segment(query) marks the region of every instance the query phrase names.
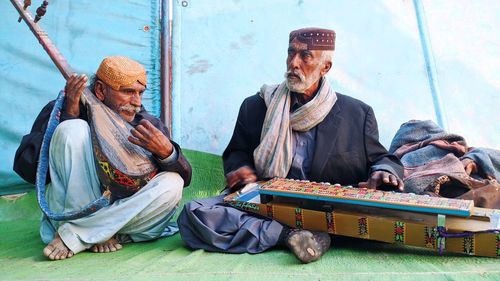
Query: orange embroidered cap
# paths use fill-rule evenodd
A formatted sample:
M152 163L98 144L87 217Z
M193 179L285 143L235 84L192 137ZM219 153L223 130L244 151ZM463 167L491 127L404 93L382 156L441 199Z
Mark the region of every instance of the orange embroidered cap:
M138 62L127 57L121 56L111 56L104 59L101 63L96 73L97 78L102 81L108 85L115 90L119 90L120 86L128 86L132 85L136 81L145 86L147 85L147 77L145 69L142 64L138 63Z

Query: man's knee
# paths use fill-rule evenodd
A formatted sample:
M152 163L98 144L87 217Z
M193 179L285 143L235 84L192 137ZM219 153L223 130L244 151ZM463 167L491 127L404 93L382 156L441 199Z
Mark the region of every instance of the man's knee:
M55 143L73 146L77 146L88 145L90 138L90 130L89 126L87 122L81 119L71 119L63 122L59 124L54 132L51 143Z
M163 192L159 196L158 200L165 202L171 202L176 204L181 201L184 182L182 178L178 173L172 172L162 172L154 179L152 179L156 181L157 188L161 188Z

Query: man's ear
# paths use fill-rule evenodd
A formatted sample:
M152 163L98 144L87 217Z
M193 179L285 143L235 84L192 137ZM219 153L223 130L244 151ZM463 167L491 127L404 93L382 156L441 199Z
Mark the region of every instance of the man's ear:
M95 84L94 92L96 96L100 101L104 101L105 97L105 92L104 94L105 88L104 82L97 80Z
M327 74L331 68L332 66L332 62L330 61L326 61L323 66L320 73L321 73L321 76L323 76Z

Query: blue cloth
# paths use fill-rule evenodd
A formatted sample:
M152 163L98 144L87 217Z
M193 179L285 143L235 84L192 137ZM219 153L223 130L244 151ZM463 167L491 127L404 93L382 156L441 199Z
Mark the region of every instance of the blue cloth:
M459 182L462 181L467 187L469 177L460 161L467 158L473 160L478 165L479 172L471 175L474 179L484 180L489 178L500 179L500 151L488 148L469 148L465 140L462 136L446 132L431 120L412 120L402 124L400 128L396 133L390 147L390 152L398 155L405 168L405 174L404 179L405 187L405 191L418 193L422 193L432 187L436 179L442 176L447 176ZM433 144L433 141L443 141L451 145L448 147L439 147ZM456 146L462 147L460 152L453 150L452 142ZM404 146L408 147L405 149L400 149ZM413 149L406 149L411 146Z
M404 167L409 167L420 166L432 161L441 159L448 154L450 150L443 149L433 145L426 145L430 142L436 140L443 140L449 142L457 142L461 144L466 148L467 146L465 139L459 135L447 133L431 120L412 120L402 124L392 140L389 151L391 153L395 153L397 149L405 145L421 143L417 149L413 150L399 157ZM463 155L457 155L458 158Z
M500 150L493 149L489 148L478 147L473 149L464 155L461 159L468 158L473 160L481 168L483 173L484 173L488 176L490 176L497 180L500 180Z
M455 134L448 133L431 120L411 120L402 124L399 129L396 133L392 141L389 149L389 153L394 153L397 149L406 144L420 142L424 141L441 140L446 140L451 142L457 141L462 142L466 145L465 141L463 137Z
M315 146L316 136L316 132L317 130L315 126L314 128L308 131L304 132L292 132L293 138L293 149L294 153L291 167L287 176L287 178L297 179L302 180L309 180L312 163Z
M278 242L283 226L279 223L273 220L254 215L231 207L223 202L224 195L220 195L215 197L202 199L196 199L186 203L177 221L180 228L180 233L182 238L189 247L193 249L203 249L209 251L235 253L260 253L275 246Z

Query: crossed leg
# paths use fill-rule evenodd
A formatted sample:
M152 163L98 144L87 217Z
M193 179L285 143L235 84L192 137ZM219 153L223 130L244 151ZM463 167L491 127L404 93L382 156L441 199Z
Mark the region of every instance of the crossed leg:
M44 255L53 260L57 260L69 258L82 251L89 249L94 252L113 252L123 248L114 235L118 233L129 235L132 241L137 242L155 239L162 236L182 196L183 179L176 173L172 172L161 172L137 193L130 197L115 201L112 205L103 208L90 216L66 222L58 222L47 219L42 221L41 232L42 240L46 243L50 242L43 250ZM51 209L57 212L64 212L80 210L85 205L100 197L101 193L99 181L93 156L90 129L87 123L80 119L64 121L57 128L51 141L49 157L50 163L51 186L47 190L47 200Z

